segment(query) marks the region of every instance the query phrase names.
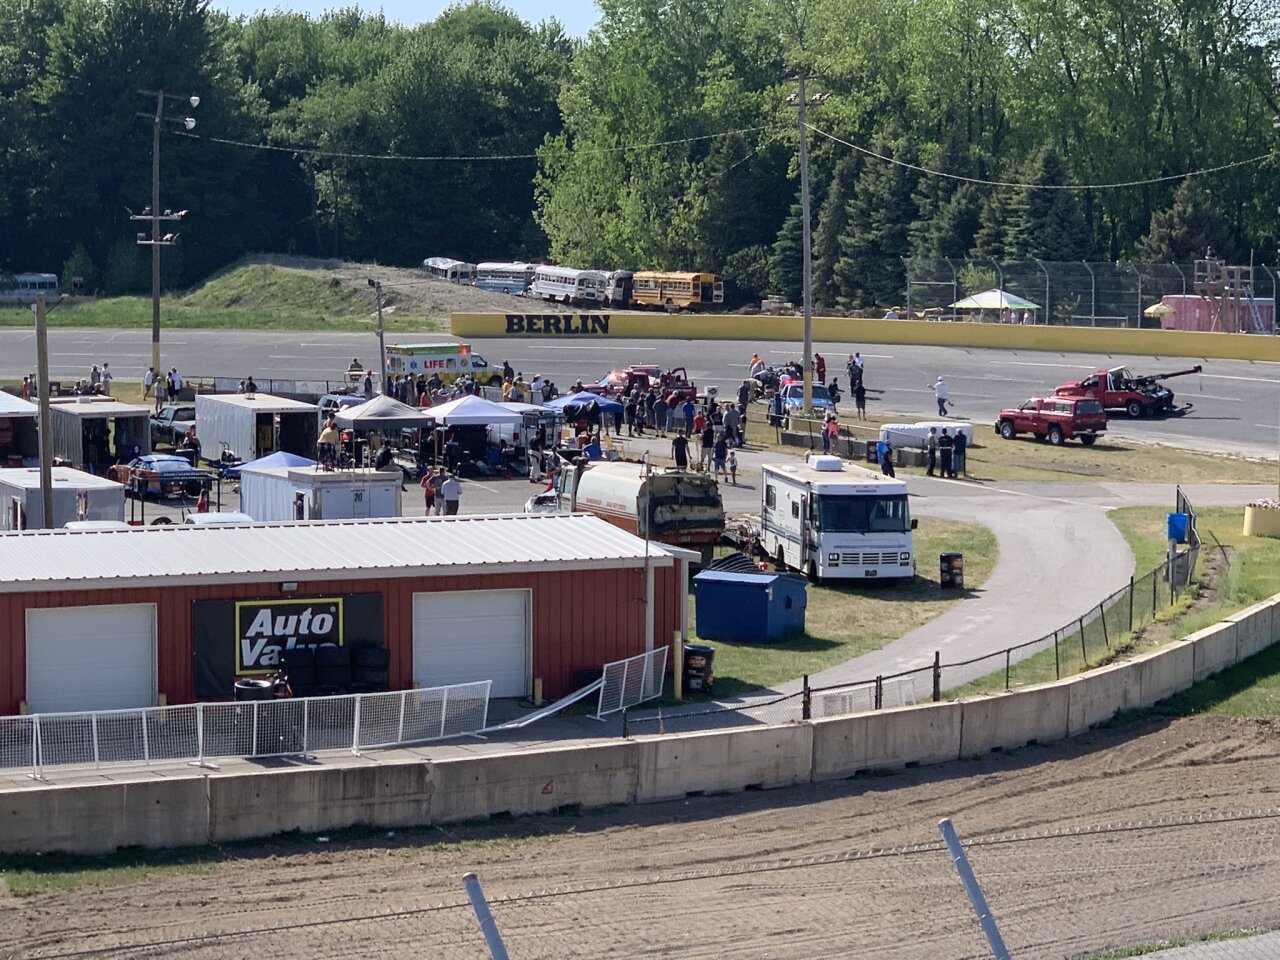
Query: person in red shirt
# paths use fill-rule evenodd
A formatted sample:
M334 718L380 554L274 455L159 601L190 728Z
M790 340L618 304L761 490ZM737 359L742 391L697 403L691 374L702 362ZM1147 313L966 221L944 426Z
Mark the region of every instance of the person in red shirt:
M706 416L701 412L699 412L695 415L693 424L694 432L700 435L707 425Z

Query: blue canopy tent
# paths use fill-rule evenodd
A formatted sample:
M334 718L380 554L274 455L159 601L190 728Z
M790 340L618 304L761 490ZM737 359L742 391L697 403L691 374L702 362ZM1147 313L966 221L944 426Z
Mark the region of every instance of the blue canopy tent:
M603 414L612 414L622 412L624 408L623 404L615 399L590 393L584 391L560 397L545 404L548 408L564 410L567 418L572 419L579 417L593 409Z

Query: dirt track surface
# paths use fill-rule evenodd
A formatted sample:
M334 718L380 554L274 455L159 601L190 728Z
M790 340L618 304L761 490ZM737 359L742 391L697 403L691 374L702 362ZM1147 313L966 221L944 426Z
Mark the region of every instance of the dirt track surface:
M939 817L953 818L1011 950L1016 957L1064 957L1171 937L1280 924L1274 892L1280 882L1280 727L1264 721L1199 718L1149 721L1063 743L881 777L656 805L320 843L312 836L226 850L226 859L197 873L163 872L131 884L23 899L0 895L0 957L39 957L83 955L233 957L486 957L484 944L461 887L462 873L479 875L513 960L570 957L786 958L851 956L957 958L989 955L935 827Z

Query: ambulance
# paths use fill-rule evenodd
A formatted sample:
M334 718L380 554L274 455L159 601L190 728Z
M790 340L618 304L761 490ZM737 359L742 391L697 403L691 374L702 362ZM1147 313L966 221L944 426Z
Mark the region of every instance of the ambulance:
M452 382L463 376L469 376L479 385L502 386L502 370L491 368L485 359L472 351L469 343L448 343L387 345L386 349L387 371L389 375L407 375L416 378L420 373L429 379L434 373L444 382Z

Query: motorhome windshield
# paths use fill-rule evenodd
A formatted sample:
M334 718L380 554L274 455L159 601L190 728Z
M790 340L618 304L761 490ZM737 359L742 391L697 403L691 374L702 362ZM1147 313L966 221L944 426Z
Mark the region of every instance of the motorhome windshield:
M907 495L882 497L821 495L816 498L817 512L817 527L824 532L843 533L906 533L911 529Z

